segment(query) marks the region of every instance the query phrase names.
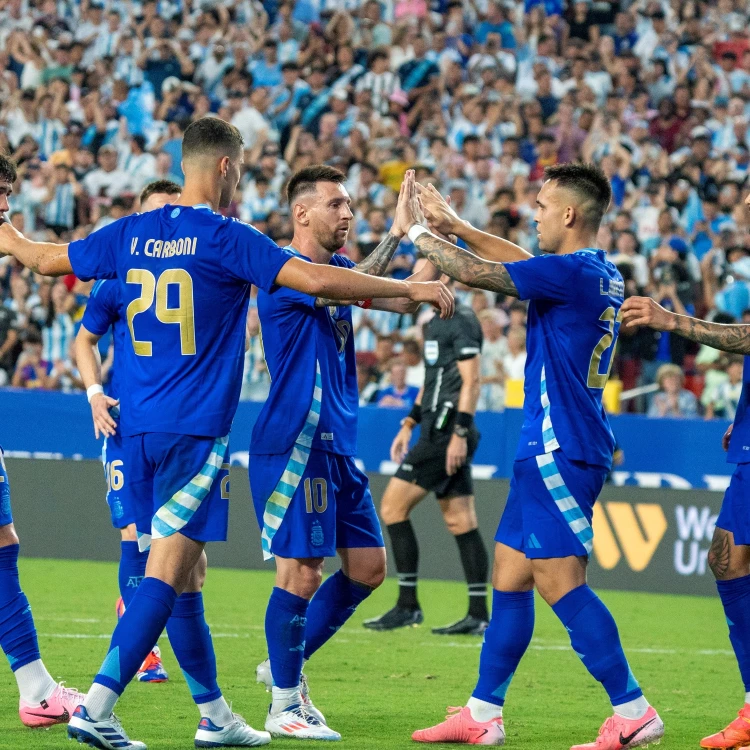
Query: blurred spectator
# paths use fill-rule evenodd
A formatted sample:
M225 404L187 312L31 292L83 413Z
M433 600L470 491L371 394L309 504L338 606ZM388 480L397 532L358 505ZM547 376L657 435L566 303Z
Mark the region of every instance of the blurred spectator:
M408 385L406 381L406 365L402 359L394 359L390 365L390 384L379 391L376 404L380 407L398 408L409 409L414 403L420 391L420 387L412 385Z
M406 367L406 383L411 386L415 386L420 389L424 383L425 371L425 367L422 355L422 347L420 342L414 339L407 339L403 341L402 358Z
M726 367L726 378L719 382L710 390L706 388L707 395L705 415L706 419L719 418L734 420L739 402L742 388L743 364L743 357L736 355L732 355L727 358Z
M505 404L504 377L503 362L508 353L508 344L503 332L499 311L490 309L479 312L478 317L482 328L483 340L481 359L481 388L478 406L479 410L494 411L503 411Z
M664 364L657 370L656 379L660 390L655 395L648 410L648 417L693 417L698 415L697 399L693 393L683 388L684 380L684 375L679 366L671 364Z

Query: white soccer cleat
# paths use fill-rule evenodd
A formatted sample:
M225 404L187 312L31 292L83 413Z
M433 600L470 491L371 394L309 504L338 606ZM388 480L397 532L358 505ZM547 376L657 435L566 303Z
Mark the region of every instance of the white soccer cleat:
M147 745L141 742L130 740L116 716L112 713L106 720L95 721L89 716L84 705L80 704L75 710L68 724L68 738L101 750L147 750Z
M308 681L306 675L302 672L299 686L301 699L304 706L308 712L313 714L322 724L326 724L326 720L323 714L314 706L310 697L310 693ZM271 692L274 685L270 665L270 659L266 659L256 667L256 681L265 686L267 692Z
M341 741L341 735L328 727L325 723L320 720L302 704L293 704L274 714L270 710L265 723L265 729L273 737L289 737L297 739L309 739L329 741Z
M247 747L254 747L266 745L271 742L271 735L266 731L258 731L249 726L242 716L233 713L234 720L230 723L223 727L217 727L208 717L203 717L199 723L194 742L196 748Z
M268 658L256 666L256 682L265 686L266 692L271 692L274 684L270 666L270 659Z

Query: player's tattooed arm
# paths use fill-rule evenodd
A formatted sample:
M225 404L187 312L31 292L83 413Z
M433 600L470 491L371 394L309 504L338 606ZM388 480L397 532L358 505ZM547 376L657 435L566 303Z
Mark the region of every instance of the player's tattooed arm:
M729 353L750 354L750 324L717 324L684 315L676 314L665 309L652 299L644 297L631 297L625 301L622 308L623 322L626 327L648 326L656 330L673 332L685 338Z
M429 233L424 233L417 237L415 243L419 253L448 276L469 286L496 292L519 298L519 293L504 264L483 260L475 255Z
M388 233L375 249L365 259L355 266L354 270L370 275L379 276L383 276L385 273L401 240L400 238L390 233ZM351 303L336 300L322 299L318 298L316 301L316 307L339 306Z

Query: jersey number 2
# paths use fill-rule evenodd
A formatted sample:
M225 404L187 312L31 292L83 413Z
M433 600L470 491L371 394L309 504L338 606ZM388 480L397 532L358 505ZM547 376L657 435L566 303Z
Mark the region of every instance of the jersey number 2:
M140 295L127 306L126 315L135 353L139 356L152 356L152 342L136 340L133 323L136 316L150 309L156 299L155 316L162 323L179 325L182 355L196 355L194 315L193 288L192 276L183 269L172 269L164 271L157 280L151 271L143 269L129 269L126 279L128 284L137 284L141 287ZM167 307L169 285L176 285L178 289L178 307Z
M609 322L609 331L602 336L592 354L589 367L588 379L587 384L589 388L598 389L603 389L606 385L614 357L614 348L617 336L614 331L615 323L621 322L621 314L616 312L614 307L607 307L600 317L601 321ZM600 373L601 360L605 352L612 347L612 349L606 373Z

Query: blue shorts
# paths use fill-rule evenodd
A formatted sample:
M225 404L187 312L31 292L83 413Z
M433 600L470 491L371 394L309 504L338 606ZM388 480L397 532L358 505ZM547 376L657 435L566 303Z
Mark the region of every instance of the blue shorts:
M130 478L129 473L125 465L125 453L123 447L123 439L118 429L113 436L105 438L102 450L102 458L107 486L106 500L110 510L111 520L113 527L121 529L135 522L135 514L128 497L128 492Z
M589 556L593 547L592 517L594 505L608 473L606 468L568 459L559 451L515 461L507 503L494 540L524 553L527 558L561 558L571 556Z
M129 498L136 524L139 548L143 551L149 548L152 538L164 538L178 532L195 541L225 541L227 536L229 491L229 436L216 439L166 433L146 433L122 439L129 476Z
M750 545L750 464L744 464L738 464L731 478L730 484L725 493L720 512L716 522L716 527L732 532L734 537L734 544L739 545Z
M264 559L268 560L275 555L286 558L334 557L338 548L384 547L384 541L366 475L357 468L353 458L316 450L302 450L296 446L288 455L251 455L250 460L250 481L256 515L261 532Z
M0 526L10 525L13 521L11 509L11 499L9 479L4 462L2 447L0 450Z

